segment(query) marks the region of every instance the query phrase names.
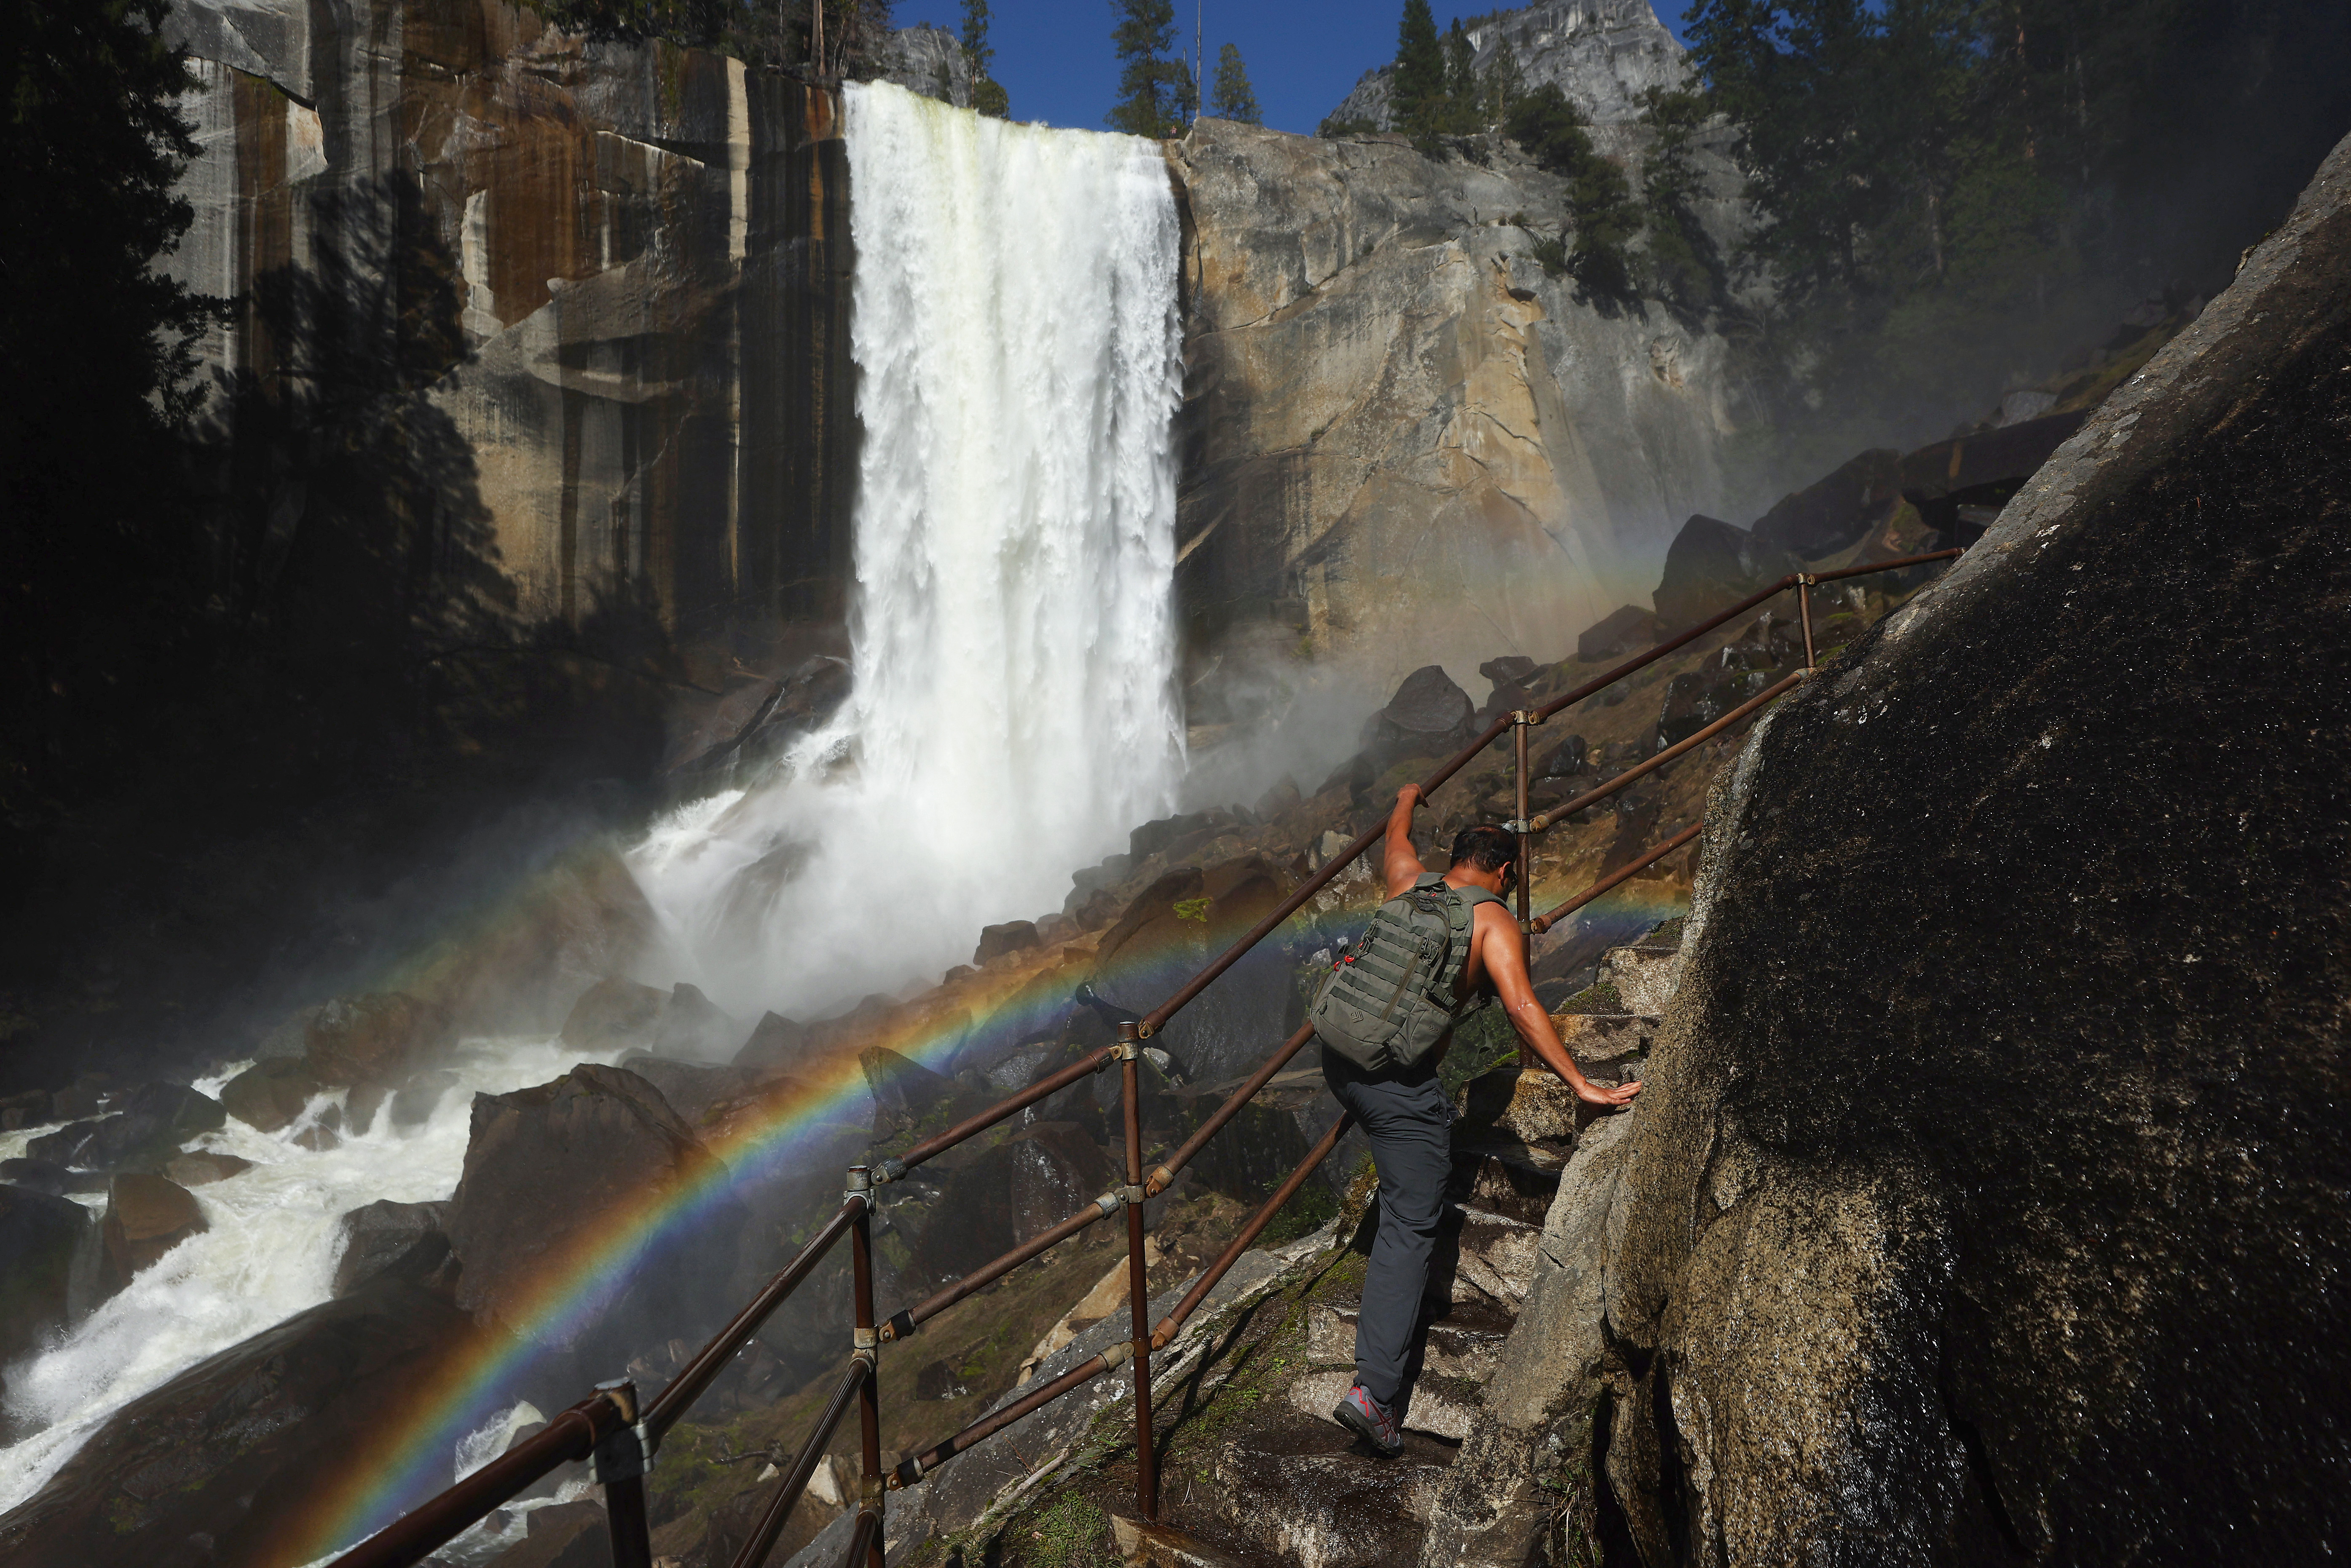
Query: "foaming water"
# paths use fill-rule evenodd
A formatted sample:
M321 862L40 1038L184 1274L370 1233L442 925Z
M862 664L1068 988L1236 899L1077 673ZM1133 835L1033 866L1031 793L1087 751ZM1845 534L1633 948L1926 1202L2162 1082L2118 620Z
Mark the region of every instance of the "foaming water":
M383 1114L367 1134L316 1152L290 1141L340 1095L317 1099L303 1119L273 1136L234 1119L193 1145L252 1160L252 1168L193 1190L209 1229L175 1247L54 1344L7 1369L5 1401L12 1428L39 1428L0 1452L0 1512L28 1498L116 1409L207 1357L328 1299L340 1251L338 1222L343 1212L380 1199L432 1202L451 1197L462 1171L473 1092L503 1093L556 1077L583 1058L554 1040L475 1042L451 1064L458 1078L421 1125L393 1130ZM219 1079L194 1085L214 1094Z
M1176 462L1171 425L1181 394L1177 220L1160 150L1142 139L1006 124L881 84L850 84L844 95L856 270L852 328L862 430L852 635L856 687L837 724L799 745L768 781L691 805L649 836L633 862L690 974L735 1012L779 1004L806 1014L965 960L979 926L1058 909L1071 869L1122 846L1131 826L1170 810L1184 764L1172 605Z

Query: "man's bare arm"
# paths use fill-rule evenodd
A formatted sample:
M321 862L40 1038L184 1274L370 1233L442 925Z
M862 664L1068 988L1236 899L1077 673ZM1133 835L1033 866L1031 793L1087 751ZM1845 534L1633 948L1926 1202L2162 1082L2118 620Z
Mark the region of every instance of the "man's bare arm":
M1526 967L1524 940L1513 920L1499 913L1479 922L1485 971L1514 1029L1536 1055L1569 1084L1580 1099L1596 1105L1614 1106L1628 1104L1642 1087L1638 1081L1612 1088L1593 1085L1580 1071L1560 1040L1546 1011L1533 993ZM1483 917L1489 905L1478 911Z
M1387 898L1395 898L1410 889L1425 869L1411 842L1413 815L1421 799L1417 786L1406 785L1400 791L1387 826L1384 850L1383 871Z

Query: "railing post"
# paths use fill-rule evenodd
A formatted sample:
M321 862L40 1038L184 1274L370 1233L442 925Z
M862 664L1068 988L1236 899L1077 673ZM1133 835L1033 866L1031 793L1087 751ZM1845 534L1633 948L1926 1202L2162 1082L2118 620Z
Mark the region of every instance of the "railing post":
M872 1260L872 1178L869 1167L851 1167L848 1175L848 1190L868 1194L867 1201L853 1222L852 1232L854 1304L853 1355L867 1360L870 1368L860 1387L861 1458L860 1532L868 1540L866 1568L883 1568L883 1521L884 1478L881 1457L877 1338ZM870 1529L863 1522L869 1514L873 1521Z
M1522 709L1513 714L1516 774L1516 812L1513 826L1517 840L1517 860L1516 867L1518 920L1523 933L1531 916L1530 879L1531 849L1530 788L1530 749L1529 730L1532 716Z
M1157 1513L1156 1459L1151 1397L1149 1298L1144 1251L1142 1130L1139 1066L1139 1026L1134 1022L1120 1024L1118 1050L1122 1061L1126 1185L1124 1194L1128 1237L1128 1272L1137 1447L1137 1507L1144 1519L1155 1521Z
M1812 620L1810 611L1809 594L1814 579L1808 574L1799 574L1796 578L1799 597L1800 612L1805 648L1805 665L1808 671L1816 667Z
M598 1444L591 1457L592 1476L603 1487L611 1560L615 1568L652 1568L650 1536L643 1478L650 1463L635 1386L632 1380L623 1379L596 1385L620 1411L623 1423Z

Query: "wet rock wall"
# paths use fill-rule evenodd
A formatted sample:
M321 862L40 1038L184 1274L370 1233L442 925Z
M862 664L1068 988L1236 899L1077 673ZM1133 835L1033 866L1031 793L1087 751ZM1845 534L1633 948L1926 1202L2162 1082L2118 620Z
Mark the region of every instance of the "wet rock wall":
M2340 711L2351 575L2341 483L2351 407L2351 144L2343 146L2225 293L2064 444L1948 578L1864 637L1770 717L1715 792L1679 983L1632 1128L1605 1261L1607 1330L1625 1379L1607 1405L1604 1474L1640 1561L1940 1563L2314 1560L2340 1548L2351 1459L2338 1415L2351 1381L2342 1295L2351 1158L2342 1122L2351 807Z
M848 389L846 179L832 97L719 56L659 45L589 44L497 0L183 0L168 29L189 51L197 86L185 103L204 151L183 182L196 222L168 266L194 287L241 301L235 320L203 345L214 391L205 427L225 570L253 598L299 603L316 622L382 616L387 597L456 648L559 625L632 654L667 644L754 654L789 628L837 626L846 570L853 418Z

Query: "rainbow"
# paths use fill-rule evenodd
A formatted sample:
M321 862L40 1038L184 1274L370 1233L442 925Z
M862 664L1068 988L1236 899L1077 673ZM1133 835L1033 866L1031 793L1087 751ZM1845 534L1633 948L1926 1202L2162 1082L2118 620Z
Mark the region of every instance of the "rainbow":
M451 1483L456 1442L513 1401L513 1387L546 1346L570 1344L608 1307L629 1279L695 1231L742 1190L779 1174L800 1139L823 1125L869 1121L871 1098L856 1053L877 1044L935 1069L980 1033L1016 1044L1051 1027L1070 1001L1070 986L1040 987L1038 969L1017 967L1001 974L987 971L956 994L944 1020L935 1015L892 1030L862 1033L832 1058L796 1064L791 1076L802 1086L705 1141L715 1158L697 1177L605 1212L568 1249L554 1249L507 1314L507 1329L484 1332L424 1372L402 1402L375 1421L376 1441L350 1454L335 1483L324 1488L276 1534L266 1560L290 1565L313 1563L350 1547ZM1120 1001L1148 1003L1180 982L1199 963L1199 948L1186 940L1126 945L1096 983Z
M554 1249L508 1315L508 1331L478 1334L423 1375L400 1405L375 1422L376 1441L350 1455L340 1476L282 1528L269 1559L290 1565L313 1563L354 1544L449 1484L457 1441L513 1401L512 1389L544 1347L569 1344L606 1309L630 1277L691 1236L740 1189L781 1172L798 1142L821 1126L867 1120L871 1100L856 1052L876 1044L935 1069L981 1033L1014 1044L1050 1027L1069 1002L1068 988L1037 983L1047 967L983 972L953 996L951 1007L890 1031L863 1033L829 1059L798 1064L792 1075L801 1087L708 1140L712 1159L697 1177L605 1213L568 1249ZM1123 1002L1146 1003L1178 985L1200 962L1200 947L1188 940L1128 943L1094 983ZM1687 888L1677 881L1635 880L1580 913L1575 936L1629 934L1687 908ZM1302 911L1288 932L1293 950L1307 949L1364 919L1355 909L1320 918Z

